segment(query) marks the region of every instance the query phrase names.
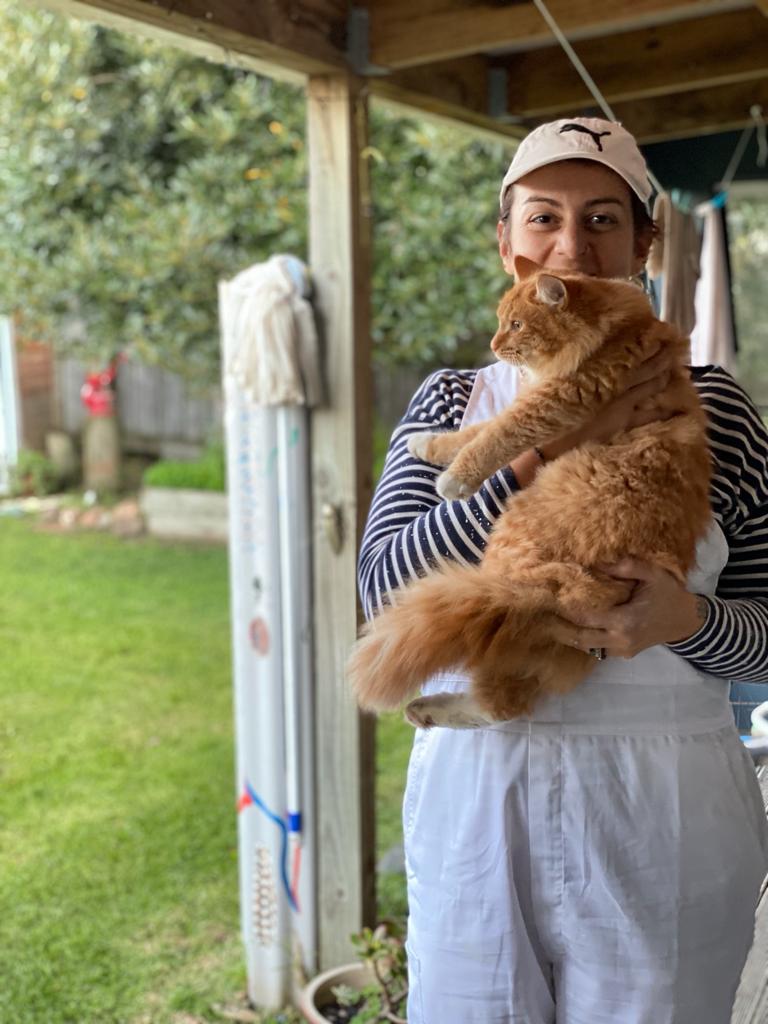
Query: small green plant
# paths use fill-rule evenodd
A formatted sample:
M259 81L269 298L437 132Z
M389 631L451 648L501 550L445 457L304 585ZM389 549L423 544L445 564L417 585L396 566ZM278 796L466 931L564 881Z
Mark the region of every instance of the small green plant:
M16 463L10 467L10 494L16 497L33 496L41 497L55 492L59 485L59 475L53 463L42 453L32 450L23 449L19 451Z
M408 992L407 965L404 943L397 927L390 923L378 925L374 930L365 928L350 937L360 961L371 968L376 980L358 991L347 986L338 986L333 990L339 1005L354 1008L353 1024L407 1024L405 1013Z
M208 446L203 454L197 461L186 461L159 460L147 469L143 475L144 486L203 490L224 492L226 488L224 449L220 442Z

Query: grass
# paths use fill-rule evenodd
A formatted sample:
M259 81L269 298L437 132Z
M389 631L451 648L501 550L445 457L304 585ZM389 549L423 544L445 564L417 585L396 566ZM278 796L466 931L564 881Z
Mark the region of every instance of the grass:
M226 550L216 547L121 540L103 534L60 535L36 531L28 521L1 520L0 525L0 980L0 1022L11 1024L191 1024L224 1020L215 1008L241 1001L245 983L239 936ZM399 840L399 806L410 732L394 718L382 726L379 767L379 842L381 851ZM403 912L402 877L386 876L382 889L382 913ZM295 1019L285 1014L263 1022Z
M413 728L405 723L400 714L382 715L378 720L377 733L376 805L376 838L377 852L380 857L392 847L402 842L402 829L401 810L408 758L412 744ZM380 873L377 879L378 914L380 918L394 918L404 920L407 914L405 876L401 873Z

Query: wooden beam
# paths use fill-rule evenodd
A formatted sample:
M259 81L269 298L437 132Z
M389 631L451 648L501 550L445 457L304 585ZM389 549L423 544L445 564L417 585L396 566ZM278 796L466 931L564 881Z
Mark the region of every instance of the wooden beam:
M230 64L242 65L277 78L337 71L345 68L346 0L292 0L289 12L271 0L119 0L41 0L42 5L65 14L94 20L108 27L140 33L163 42L176 45Z
M584 41L574 48L609 103L663 95L768 76L768 21L754 7L741 11L715 15L687 23L648 28L614 36L607 45L604 39ZM575 108L593 104L591 95L563 51L547 49L515 55L504 62L508 78L508 109L510 113L528 117L549 114L569 115Z
M488 91L488 63L485 57L469 57L427 66L404 69L385 76L373 76L368 79L368 87L373 97L410 108L406 113L412 114L415 109L424 114L462 124L475 132L500 138L518 138L526 131L492 118L489 114Z
M364 82L342 76L309 78L307 97L310 205L310 262L325 345L324 355L329 393L327 405L314 411L312 421L316 707L319 967L326 968L351 959L350 934L375 917L374 795L373 791L374 719L358 713L345 677L345 664L357 631L356 558L372 491L372 393L370 328L370 221L372 205L367 180L367 161L361 154L367 143L367 106Z
M440 100L428 94L413 92L391 84L388 79L371 79L370 84L370 95L386 103L394 110L399 110L402 116L411 117L417 114L455 126L459 125L466 129L470 135L496 142L522 139L530 129L523 124L502 122L486 115L474 114L466 109Z
M411 0L400 0L396 3L371 2L370 7L371 33L371 60L373 64L389 68L406 67L480 52L522 50L553 43L551 32L532 2L471 2L467 0L441 0L438 7L435 3L415 5ZM752 6L750 0L602 0L599 4L591 0L549 0L548 7L556 21L571 40L607 35L648 26Z
M643 143L690 137L743 128L752 123L750 108L755 103L768 110L768 78L757 81L733 84L714 89L708 88L658 99L634 101L615 105L613 109L618 119Z
M396 88L403 93L420 94L449 105L482 115L488 115L488 60L481 56L473 56L404 69L385 76L371 76L369 83L373 90L382 85L387 89Z

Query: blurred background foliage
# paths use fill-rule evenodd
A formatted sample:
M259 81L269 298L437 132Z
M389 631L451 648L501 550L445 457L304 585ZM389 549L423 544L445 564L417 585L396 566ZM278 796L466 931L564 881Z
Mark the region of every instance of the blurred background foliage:
M736 319L739 345L737 375L739 381L754 400L768 421L768 316L766 310L766 268L768 264L768 189L764 199L735 198L729 201L729 231Z
M0 8L0 309L20 315L26 334L53 341L59 349L102 364L119 349L181 373L202 385L218 378L217 281L279 251L307 257L307 163L303 91L244 70L218 65L157 44L15 2ZM480 139L461 129L397 115L373 104L369 153L374 199L373 337L377 364L431 366L482 361L494 326L496 301L504 284L495 247L496 189L513 147Z

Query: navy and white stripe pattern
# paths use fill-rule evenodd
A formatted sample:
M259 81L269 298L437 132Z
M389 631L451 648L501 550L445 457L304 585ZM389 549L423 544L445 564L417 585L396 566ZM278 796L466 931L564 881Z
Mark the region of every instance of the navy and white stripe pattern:
M714 598L706 598L710 613L703 627L692 638L669 647L701 670L732 680L768 682L768 431L747 395L724 370L713 366L694 370L694 380L709 418L709 436L714 465L711 506L728 540L730 555ZM447 561L478 563L492 528L503 511L505 500L518 486L511 468L496 472L470 501L444 502L439 497L434 486L440 471L409 455L406 445L409 435L424 430L455 430L460 426L477 371L442 370L431 375L419 389L392 437L382 476L376 489L363 538L359 562L359 583L366 618L375 615L403 585Z

